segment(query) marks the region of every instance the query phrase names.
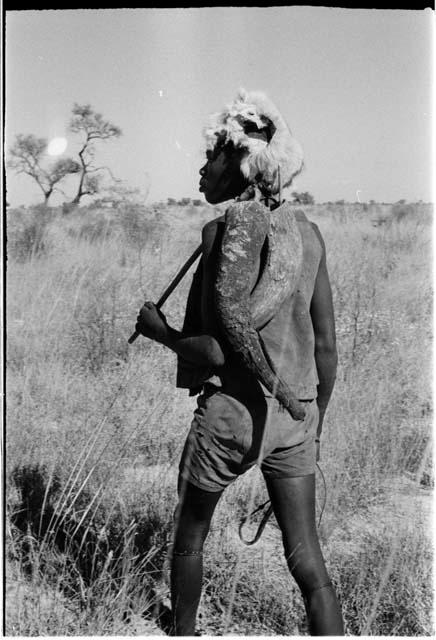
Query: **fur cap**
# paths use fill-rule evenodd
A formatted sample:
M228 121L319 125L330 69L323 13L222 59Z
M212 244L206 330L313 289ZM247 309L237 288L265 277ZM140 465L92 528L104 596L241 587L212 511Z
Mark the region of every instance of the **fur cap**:
M241 163L241 172L252 183L259 182L273 195L279 192L278 166L280 169L281 188L289 186L296 175L300 173L303 167L303 152L301 146L293 136L288 126L279 111L269 98L262 92L250 92L240 89L234 101L221 112L211 115L209 124L203 131L206 142L207 149L214 149L218 141L227 142L231 140L236 147L247 149Z

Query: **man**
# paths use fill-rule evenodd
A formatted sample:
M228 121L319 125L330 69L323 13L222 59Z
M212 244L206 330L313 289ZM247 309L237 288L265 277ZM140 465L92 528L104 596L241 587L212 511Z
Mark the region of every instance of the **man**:
M189 294L184 326L181 332L171 328L152 302L148 302L140 309L136 330L147 337L158 341L178 354L178 386L190 388L192 394L200 393L194 419L185 446L180 467L171 578L174 635L194 635L196 614L201 593L203 547L215 507L226 486L257 462L264 476L275 515L281 531L288 566L303 594L311 635L344 635L341 612L322 557L315 522L315 470L324 416L336 376L337 357L332 299L326 264L325 246L319 231L302 212L294 212L289 204L274 200L282 185L289 185L302 166L302 152L275 106L263 94L240 92L233 104L216 118L205 134L208 144L207 161L200 171L200 188L211 205L234 199L250 201L254 193L263 195L263 201L272 209L285 206L296 219L303 246L301 269L297 285L264 326L255 327L275 374L285 381L304 408L304 420L294 419L278 402L274 390L263 384L262 376L244 367L239 354L230 346L216 313L214 291L217 269L226 219L221 217L205 225L202 235L203 255ZM247 289L253 291L264 265L259 253Z

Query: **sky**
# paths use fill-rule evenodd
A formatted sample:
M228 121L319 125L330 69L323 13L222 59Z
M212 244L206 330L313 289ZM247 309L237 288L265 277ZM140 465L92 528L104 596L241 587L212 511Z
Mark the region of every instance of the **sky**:
M434 201L432 138L433 46L433 11L294 7L209 7L203 8L6 11L5 143L6 155L17 134L31 134L51 140L63 136L68 144L62 157L76 155L79 139L67 130L73 103L88 104L122 130L122 137L98 144L95 159L128 185L139 190L147 202L186 197L203 198L198 192L199 169L205 161L202 131L210 115L231 102L239 88L265 91L278 107L304 150L305 168L291 188L310 192L319 203L334 200L394 202L401 199ZM42 193L30 177L7 171L7 201L14 206L42 201ZM77 187L77 175L65 182L65 193L72 198ZM47 155L44 160L48 165L57 158Z

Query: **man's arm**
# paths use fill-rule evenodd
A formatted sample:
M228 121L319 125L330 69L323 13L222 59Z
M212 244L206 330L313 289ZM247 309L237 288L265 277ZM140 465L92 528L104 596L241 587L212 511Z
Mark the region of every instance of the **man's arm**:
M315 358L319 381L317 402L319 410L319 422L317 432L317 440L321 435L325 412L335 383L337 364L337 357L335 327L334 314L331 289L327 270L325 244L318 229L314 224L314 229L322 245L323 252L316 279L310 310L315 337Z
M162 344L187 360L195 364L217 367L224 365L224 355L218 342L214 337L207 335L198 335L192 336L184 333L173 328L166 322L166 318L153 302L146 302L140 310L135 328L137 332L145 336Z
M186 360L196 365L218 367L224 365L225 357L223 348L217 338L218 333L213 312L213 294L214 266L220 240L217 221L213 220L203 228L202 241L203 255L198 269L195 274L188 301L188 306L190 317L185 319L183 331L178 331L168 325L165 317L152 302L146 302L141 309L137 319L136 330L144 336L157 341L167 347ZM198 329L206 322L206 333Z

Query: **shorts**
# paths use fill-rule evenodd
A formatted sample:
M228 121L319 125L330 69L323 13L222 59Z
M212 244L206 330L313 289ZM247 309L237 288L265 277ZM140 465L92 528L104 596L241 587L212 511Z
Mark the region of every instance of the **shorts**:
M203 393L198 397L197 405L179 466L180 477L198 487L211 492L222 490L238 477L257 463L265 478L283 478L309 475L315 473L316 463L316 448L315 441L319 416L316 399L305 401L306 417L299 421L293 419L274 397L260 393L242 396L225 392L211 384L206 384Z

